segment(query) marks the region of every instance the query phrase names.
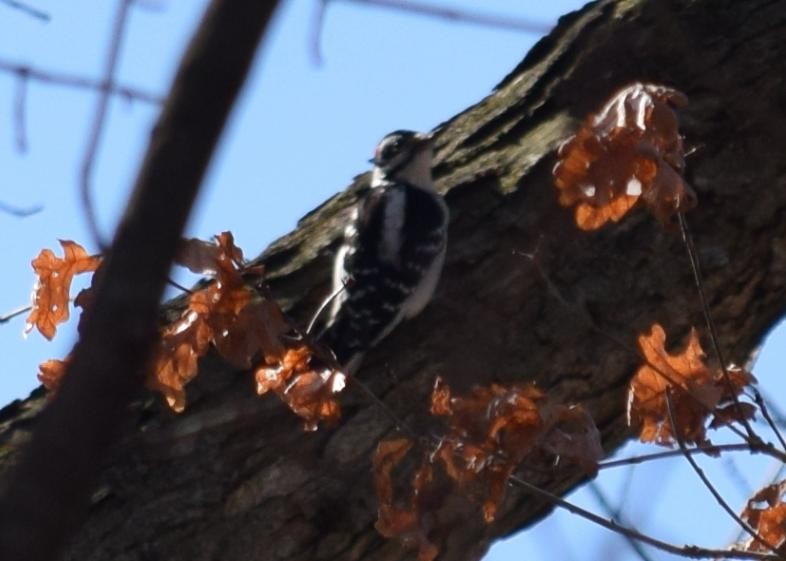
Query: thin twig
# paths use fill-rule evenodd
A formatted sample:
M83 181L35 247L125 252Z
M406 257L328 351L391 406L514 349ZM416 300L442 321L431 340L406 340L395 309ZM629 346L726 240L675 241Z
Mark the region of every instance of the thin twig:
M386 415L396 428L402 431L414 441L419 442L423 438L419 434L363 382L354 376L343 372L342 367L337 361L335 355L324 345L311 342L309 346L316 357L324 364L327 369L343 373L349 383L361 390L364 395ZM297 331L298 341L313 341L310 332L317 318L325 307L347 287L344 283L341 288L335 291L322 303L310 322L306 332Z
M539 275L546 285L548 291L564 308L578 315L590 329L610 340L629 353L647 362L640 351L632 347L616 336L601 329L585 309L566 299L562 294L560 290L545 271L538 260L538 253L542 239L541 237L534 251L529 253L521 251L516 251L515 253L526 258L532 263Z
M516 18L509 16L459 10L451 7L424 3L410 0L343 0L347 2L352 2L366 6L397 10L412 14L421 15L455 22L536 34L547 34L554 25L544 22L540 22L523 18ZM311 51L313 61L317 65L321 65L323 61L321 50L321 44L327 7L330 0L318 0L312 26Z
M667 389L665 395L667 410L672 428L674 437L683 455L705 486L710 492L721 507L740 527L754 539L775 553L776 548L767 542L732 509L709 480L704 472L698 465L690 453L688 453L684 440L680 432L674 412L670 389Z
M690 545L680 547L657 539L630 528L623 526L612 520L608 520L522 479L514 475L509 478L510 482L526 491L538 496L557 506L619 534L625 535L663 551L685 557L696 558L754 559L759 560L774 560L779 558L771 554L751 551L717 550Z
M44 207L40 204L25 208L13 206L3 202L0 202L0 212L20 218L24 218L42 211Z
M702 310L716 357L720 363L725 385L733 401L737 419L746 431L750 440L759 439L742 411L738 397L728 371L725 359L721 349L715 325L706 298L698 256L684 213L678 212L677 214L682 237L689 259Z
M182 291L182 292L191 295L195 293L190 289L178 283L172 279L171 278L167 278L167 284Z
M51 17L49 14L39 9L35 8L17 0L0 0L0 3L24 13L27 15L46 23L50 21Z
M754 401L758 406L765 420L775 434L783 450L786 451L786 441L782 435L776 424L770 415L768 408L762 395L757 388L753 387L752 389L754 396Z
M599 486L596 481L592 481L586 486L590 492L600 504L606 515L610 519L619 519L620 523L624 523L621 513L613 508L611 504ZM652 559L647 553L639 542L629 535L623 535L625 540L637 556L644 561L652 561Z
M0 323L6 323L12 319L32 310L32 305L25 305L27 306L22 306L15 309L0 316Z
M157 0L133 0L136 8L144 10L151 13L161 13L165 11L165 6L163 1Z
M33 68L29 66L0 59L0 71L20 76L22 75L31 80L52 85L94 91L106 91L113 95L119 96L129 100L138 101L153 105L160 105L164 102L162 97L133 87L113 84L107 84L84 77Z
M374 404L382 410L395 426L415 442L421 441L423 435L420 435L401 418L379 397L363 382L352 376L346 375L349 382L360 389Z
M454 22L467 23L476 25L536 34L547 34L554 25L523 18L517 18L509 16L459 10L452 7L425 3L411 0L343 0L347 2L351 2L367 6L390 9L427 16Z
M677 456L681 456L687 453L692 455L697 454L702 454L711 455L714 453L741 451L761 453L768 455L782 462L786 462L786 455L774 448L765 446L760 448L753 447L748 443L739 443L737 444L709 445L701 445L683 450L671 450L626 458L601 462L598 466L599 470L633 465L655 460L670 458Z
M327 307L332 304L335 299L348 288L346 283L342 283L342 286L331 293L320 305L310 320L306 329L306 334L311 334L312 331L318 319Z
M317 66L321 66L323 62L321 47L322 38L326 13L329 0L317 0L313 21L311 36L311 54L313 63Z
M19 72L14 95L14 121L15 139L17 150L21 153L26 153L28 145L26 131L26 103L27 93L28 75L23 72Z
M778 426L783 427L786 425L786 415L783 410L779 409L777 402L773 401L763 390L757 389L758 392L761 393L762 400L763 400L769 403L768 407L768 411L771 411L771 418L774 423ZM755 400L755 395L753 399Z
M100 92L81 168L81 196L88 227L95 242L103 253L107 248L99 229L91 191L91 177L96 155L104 129L110 96L108 91L114 81L114 75L118 60L130 7L130 0L119 0L119 3L112 32L109 50L105 66L102 82L106 86Z

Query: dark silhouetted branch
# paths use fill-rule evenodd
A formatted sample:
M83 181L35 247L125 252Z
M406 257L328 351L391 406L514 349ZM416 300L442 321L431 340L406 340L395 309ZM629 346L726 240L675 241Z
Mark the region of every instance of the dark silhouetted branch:
M72 353L72 360L59 391L41 416L32 439L8 479L0 504L0 559L7 561L44 561L56 558L72 531L85 515L88 497L105 452L124 417L127 404L140 391L156 338L159 304L173 258L193 202L213 152L250 67L255 51L277 3L252 0L214 0L210 5L181 62L170 95L154 131L129 204L106 259L106 269L96 291L93 307L86 314L82 337Z

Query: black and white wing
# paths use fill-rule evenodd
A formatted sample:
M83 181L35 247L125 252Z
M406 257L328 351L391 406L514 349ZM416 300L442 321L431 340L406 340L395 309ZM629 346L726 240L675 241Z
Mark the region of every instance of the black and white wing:
M331 348L340 363L351 372L357 367L364 353L384 338L403 320L417 315L431 299L441 273L446 249L448 213L442 197L431 190L419 188L406 183L387 183L373 189L357 209L355 221L347 228L345 242L336 260L334 280L337 289L344 281L347 287L337 301L321 340Z

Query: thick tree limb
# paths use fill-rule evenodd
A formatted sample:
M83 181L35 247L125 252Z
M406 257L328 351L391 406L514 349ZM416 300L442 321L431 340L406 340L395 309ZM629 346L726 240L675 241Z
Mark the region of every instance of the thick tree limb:
M360 377L409 425L428 433L439 429L424 411L434 375L442 375L458 393L474 384L530 379L553 394L589 405L610 450L629 436L624 420L624 388L638 361L598 329L635 347L635 335L659 321L675 341L704 320L679 233L665 231L642 211L591 235L576 230L569 210L558 207L550 175L555 149L588 111L596 109L610 93L632 80L658 81L686 92L692 103L680 113L687 145L698 148L688 162L689 179L699 194L699 206L689 216L721 345L728 359L743 363L786 307L786 178L781 151L786 142L786 99L780 78L786 74L786 0L602 0L567 18L488 97L439 128L437 177L452 210L450 244L443 282L427 311L367 356ZM210 358L189 390L190 408L180 417L162 411L158 397L135 405L136 419L115 447L95 493L89 521L69 550L68 559L269 560L404 560L413 555L374 531L375 504L369 472L369 456L377 441L392 431L390 420L357 394L344 395L344 420L337 429L303 435L298 421L275 400L255 397L251 378ZM272 246L263 256L274 290L294 316L305 320L328 291L330 255L363 178L300 222L298 229ZM498 522L486 527L471 502L454 493L436 518L434 536L446 561L478 559L493 540L533 522L548 506L512 489ZM0 444L24 438L39 402L35 399L9 407L0 417ZM519 477L561 494L580 477L567 468L548 473L519 473ZM539 245L539 264L575 311L558 303L522 252Z
M277 3L254 0L214 0L206 14L183 59L136 182L132 200L116 234L91 311L60 390L42 414L30 444L22 450L20 462L6 480L0 506L0 557L5 561L27 560L38 561L55 558L76 523L81 520L107 447L116 435L130 400L139 393L157 334L158 309L169 268L198 188L237 95L244 82L258 43Z

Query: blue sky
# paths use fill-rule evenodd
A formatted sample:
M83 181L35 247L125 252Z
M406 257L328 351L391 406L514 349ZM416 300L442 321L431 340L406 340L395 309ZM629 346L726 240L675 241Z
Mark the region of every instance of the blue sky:
M493 86L518 63L539 36L425 18L338 1L332 3L324 23L321 45L323 64L314 64L312 46L316 0L285 1L213 163L187 234L205 238L228 228L249 257L258 254L265 246L294 227L298 218L349 183L353 176L365 170L376 141L385 133L398 128L429 130L488 94ZM79 170L97 97L94 93L32 82L27 85L25 123L28 148L22 153L15 144L15 98L18 79L0 72L0 202L21 207L43 204L44 211L24 219L0 213L0 251L5 257L4 289L0 293L0 313L27 303L34 279L28 262L44 247L56 248L58 238L73 239L94 250L78 195ZM98 79L101 74L117 2L29 0L53 17L45 24L0 5L0 60ZM696 516L696 512L717 512L713 502L707 502L683 462L640 466L629 486L627 472L599 478L612 500L623 496L633 519L676 541L723 545L732 534L733 525L720 516ZM202 1L142 0L132 9L117 74L119 82L163 95L184 46L206 3ZM156 114L155 106L114 98L92 178L100 229L109 238L125 202ZM616 538L564 512L493 550L487 560L631 558L627 547ZM22 340L22 319L0 325L0 404L25 396L36 384L37 363L65 355L75 339L73 328L65 328L51 344L34 333ZM551 26L558 16L584 3L576 0L533 2L442 0L440 4L537 20ZM737 507L742 499L740 477L754 487L763 482L769 466L761 464L735 464L714 461L717 477L731 480L724 488ZM756 372L766 389L783 361L786 333L782 328L765 349ZM701 497L681 516L668 501L667 494L683 500L687 493ZM595 509L591 496L583 490L574 499Z

